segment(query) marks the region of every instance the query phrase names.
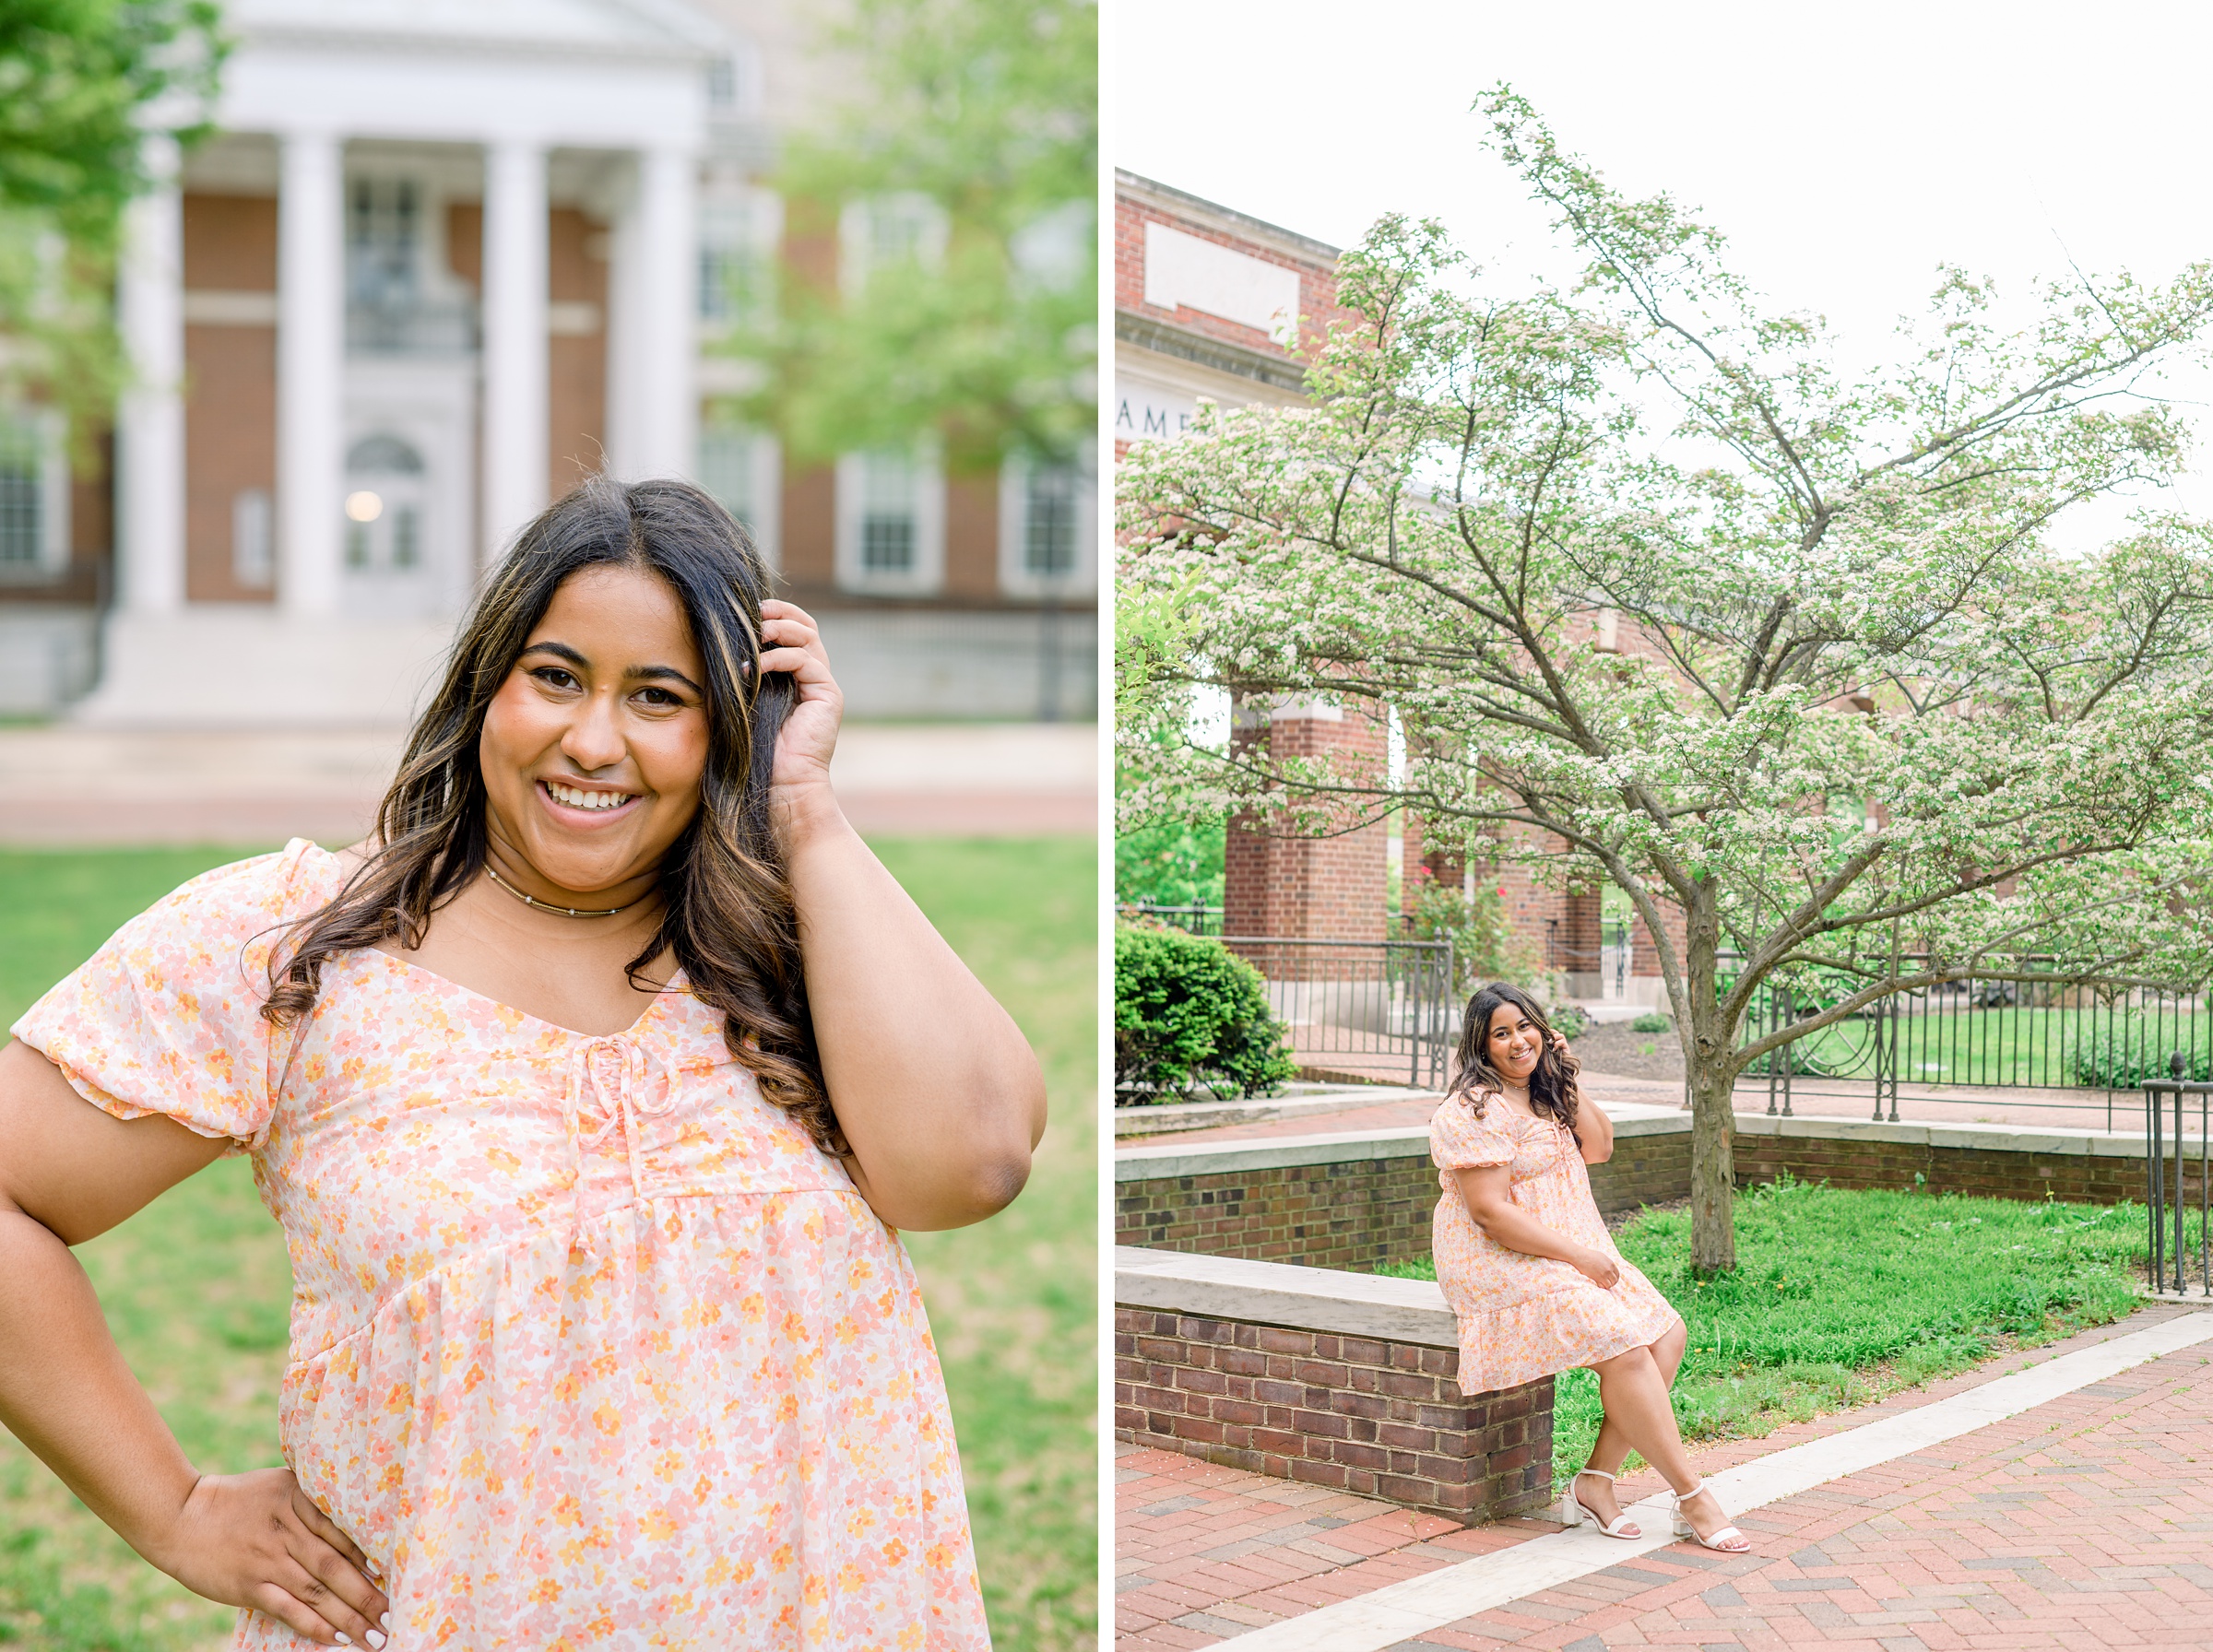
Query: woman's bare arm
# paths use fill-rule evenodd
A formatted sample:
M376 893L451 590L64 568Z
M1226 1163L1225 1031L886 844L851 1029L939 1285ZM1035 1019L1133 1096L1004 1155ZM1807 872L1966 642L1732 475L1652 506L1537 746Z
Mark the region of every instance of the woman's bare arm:
M1020 1192L1046 1123L1046 1092L1037 1060L1012 1019L971 973L847 822L825 788L790 806L787 864L799 910L810 1006L828 1091L853 1154L856 1181L877 1212L894 1226L922 1230L961 1226L995 1213Z
M834 796L829 773L843 702L813 620L794 604L764 601L763 671L790 673L799 695L777 740L771 804L798 912L810 1009L829 1095L852 1152L855 1181L876 1212L892 1225L922 1230L955 1227L989 1217L1020 1193L1046 1124L1046 1092L1038 1062L1012 1020L970 972L847 822Z
M1614 1149L1614 1128L1610 1119L1597 1103L1584 1096L1578 1096L1575 1130L1581 1156L1586 1163L1600 1163L1611 1158Z
M1578 1245L1515 1206L1510 1199L1510 1174L1504 1164L1460 1169L1453 1173L1471 1218L1486 1235L1504 1247L1526 1254L1567 1262L1609 1290L1619 1278L1618 1264L1604 1252Z
M207 1598L253 1607L327 1645L344 1629L358 1644L381 1645L385 1599L367 1576L361 1552L298 1490L288 1469L235 1476L202 1476L190 1462L115 1346L89 1279L69 1247L107 1231L220 1155L225 1146L159 1115L123 1122L88 1103L47 1057L18 1041L0 1048L0 1420L94 1512L148 1560Z

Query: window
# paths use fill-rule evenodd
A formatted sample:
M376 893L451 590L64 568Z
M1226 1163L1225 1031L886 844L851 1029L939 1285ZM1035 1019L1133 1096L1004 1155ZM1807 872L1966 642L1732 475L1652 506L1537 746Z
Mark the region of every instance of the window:
M858 296L873 278L916 265L933 269L942 262L948 232L946 214L936 201L919 193L905 192L849 202L840 218L840 283L847 297Z
M1087 465L1035 459L1017 454L1002 466L1000 496L1000 584L1005 595L1030 597L1088 597L1095 588L1095 492Z
M706 426L700 431L696 473L701 485L747 529L760 553L772 568L780 565L780 511L782 480L779 445L773 437L735 426Z
M43 456L36 438L20 423L0 424L0 567L35 571L43 561L43 539L41 505Z
M838 583L850 590L903 595L929 595L942 585L944 490L934 455L927 451L888 450L846 455L837 467L836 565Z
M45 409L0 407L0 580L17 583L60 575L68 564L67 471L62 442L63 428L59 415Z
M1093 240L1095 211L1091 200L1070 201L1031 220L1010 238L1010 254L1022 283L1051 290L1064 290L1088 281L1095 268Z
M776 257L782 232L782 198L769 191L746 189L710 193L702 208L699 240L698 313L703 321L726 324L758 323L772 313L775 297Z
M269 589L274 582L272 496L266 490L250 489L234 494L232 515L232 573L235 584L246 589Z
M417 186L411 180L356 178L349 186L346 255L349 301L376 310L406 310L417 298L421 212Z

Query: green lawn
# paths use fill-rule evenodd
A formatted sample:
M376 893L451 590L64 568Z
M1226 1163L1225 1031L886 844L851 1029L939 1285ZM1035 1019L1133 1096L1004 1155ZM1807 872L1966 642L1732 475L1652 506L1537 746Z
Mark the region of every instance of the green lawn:
M875 845L942 931L1020 1021L1046 1063L1053 1118L1026 1193L1003 1215L975 1229L910 1237L946 1369L995 1643L1006 1652L1092 1646L1096 1641L1095 1157L1095 850L1088 840L1025 842L903 841ZM276 1395L285 1352L289 1274L280 1234L257 1200L245 1161L225 1160L80 1252L124 1351L194 1459L220 1471L277 1462ZM198 1600L137 1560L5 1433L0 1433L0 1641L53 1652L175 1652L226 1644L231 1612ZM0 1027L130 916L184 879L247 851L206 850L0 854Z
M1687 1211L1645 1211L1616 1234L1621 1250L1685 1316L1689 1346L1674 1391L1675 1410L1686 1439L1757 1434L1964 1369L2007 1346L2029 1346L2122 1317L2137 1305L2136 1276L2146 1252L2146 1213L2141 1206L2100 1207L1853 1190L1788 1181L1750 1190L1736 1201L1737 1269L1722 1279L1701 1281L1691 1273ZM1580 1370L1563 1374L1556 1389L1555 1476L1571 1472L1584 1462L1601 1418L1595 1375ZM1381 1270L1407 1277L1434 1278L1430 1258Z

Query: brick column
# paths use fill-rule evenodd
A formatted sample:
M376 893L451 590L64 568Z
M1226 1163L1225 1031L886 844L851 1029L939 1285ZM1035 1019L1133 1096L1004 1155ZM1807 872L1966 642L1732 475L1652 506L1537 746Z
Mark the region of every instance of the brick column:
M1225 933L1255 937L1374 941L1385 938L1387 829L1380 821L1336 835L1299 837L1264 835L1258 818L1249 812L1231 817L1225 838ZM1360 710L1303 701L1272 708L1249 702L1236 708L1233 741L1248 747L1264 742L1276 759L1339 754L1379 779L1388 760L1386 724Z

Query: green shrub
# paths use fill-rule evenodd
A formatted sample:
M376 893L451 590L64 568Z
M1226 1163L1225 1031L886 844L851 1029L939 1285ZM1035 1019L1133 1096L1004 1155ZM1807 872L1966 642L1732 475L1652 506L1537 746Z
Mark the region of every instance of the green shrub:
M1571 1042L1580 1037L1588 1030L1589 1022L1581 1011L1571 1004L1560 1003L1550 1007L1546 1012L1546 1018L1555 1030Z
M2075 1080L2088 1088L2139 1089L2146 1079L2171 1077L2169 1063L2173 1045L2183 1043L2195 1044L2199 1030L2195 1021L2179 1040L2172 1024L2164 1030L2167 1036L2158 1039L2148 1018L2135 1010L2101 1023L2095 1035L2079 1045L2074 1057ZM2200 1082L2213 1078L2213 1048L2183 1048L2185 1079Z
M1296 1074L1285 1025L1271 1017L1263 978L1252 965L1232 953L1219 941L1161 928L1117 926L1115 952L1117 1096L1141 1103L1182 1100L1196 1087L1218 1097L1269 1092Z
M1656 1033L1672 1031L1673 1022L1668 1015L1657 1012L1645 1012L1634 1018L1629 1024L1632 1032Z

